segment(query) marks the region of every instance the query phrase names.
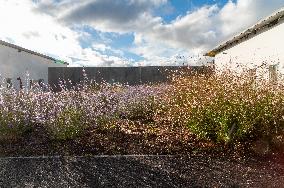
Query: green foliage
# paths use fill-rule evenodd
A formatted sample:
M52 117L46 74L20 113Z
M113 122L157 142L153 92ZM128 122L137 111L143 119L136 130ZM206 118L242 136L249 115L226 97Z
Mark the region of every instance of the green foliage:
M32 131L32 125L26 123L22 115L24 115L23 114L19 112L16 114L11 112L3 113L1 110L0 112L0 140L8 138L9 139L17 139L23 136L27 133Z
M59 114L52 125L48 127L50 130L51 135L53 139L60 140L66 140L75 138L79 136L83 131L86 126L87 125L82 124L83 113L78 109L72 108L66 108Z
M246 75L238 76L224 73L219 75L214 75L210 77L206 77L197 75L186 77L178 78L173 82L168 101L169 106L165 114L171 122L182 126L186 126L195 134L200 138L210 140L216 143L224 143L234 145L240 143L250 143L256 140L263 138L271 140L277 135L284 133L284 100L283 85L272 83L266 80L262 79L252 82L251 78Z
M128 119L133 120L141 120L149 122L154 121L154 117L156 112L158 109L158 101L154 99L156 98L152 96L142 100L132 102L127 105L124 112Z
M173 78L172 82L165 85L139 86L135 87L103 84L83 85L73 90L63 90L57 93L49 92L16 92L3 90L0 94L0 136L9 134L20 136L31 130L36 124L46 127L53 139L60 140L73 139L83 134L90 126L105 127L113 127L122 122L162 126L168 125L176 130L187 129L199 137L219 144L234 145L241 143L250 143L263 138L271 142L276 139L277 145L282 145L284 134L284 81L270 82L265 79L256 79L246 74L235 75L231 72L226 72L219 74L180 74Z

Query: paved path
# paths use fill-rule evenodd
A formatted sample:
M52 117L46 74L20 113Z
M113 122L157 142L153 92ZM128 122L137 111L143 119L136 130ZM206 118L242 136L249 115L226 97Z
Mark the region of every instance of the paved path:
M284 187L284 167L282 161L258 160L252 159L244 160L230 159L223 157L185 156L187 157L175 156L102 156L98 157L65 157L7 158L0 158L0 187L99 187L196 187Z

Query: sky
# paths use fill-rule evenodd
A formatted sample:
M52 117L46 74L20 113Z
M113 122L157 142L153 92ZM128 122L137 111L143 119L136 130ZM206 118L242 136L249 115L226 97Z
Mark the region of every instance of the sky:
M183 64L200 65L205 62L203 55L206 51L213 48L222 42L227 40L284 6L284 0L0 0L0 20L1 26L0 39L50 56L67 62L72 66L120 66L179 65Z

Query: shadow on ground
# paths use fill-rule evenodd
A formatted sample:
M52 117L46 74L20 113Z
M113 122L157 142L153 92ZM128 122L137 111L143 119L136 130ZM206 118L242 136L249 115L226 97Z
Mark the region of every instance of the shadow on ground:
M106 156L102 157L76 157L32 158L0 158L0 183L1 187L281 187L284 182L284 169L281 162L267 160L239 159L218 158L199 156L184 157L178 156Z

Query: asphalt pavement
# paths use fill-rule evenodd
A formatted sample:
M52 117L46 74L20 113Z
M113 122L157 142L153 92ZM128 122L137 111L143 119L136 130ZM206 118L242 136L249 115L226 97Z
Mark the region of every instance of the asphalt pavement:
M0 187L54 187L58 188L63 187L163 187L253 187L284 187L284 163L278 160L266 158L261 160L252 158L246 159L239 159L223 157L214 157L198 155L194 156L100 156L78 157L62 157L58 156L52 157L12 157L0 158Z

